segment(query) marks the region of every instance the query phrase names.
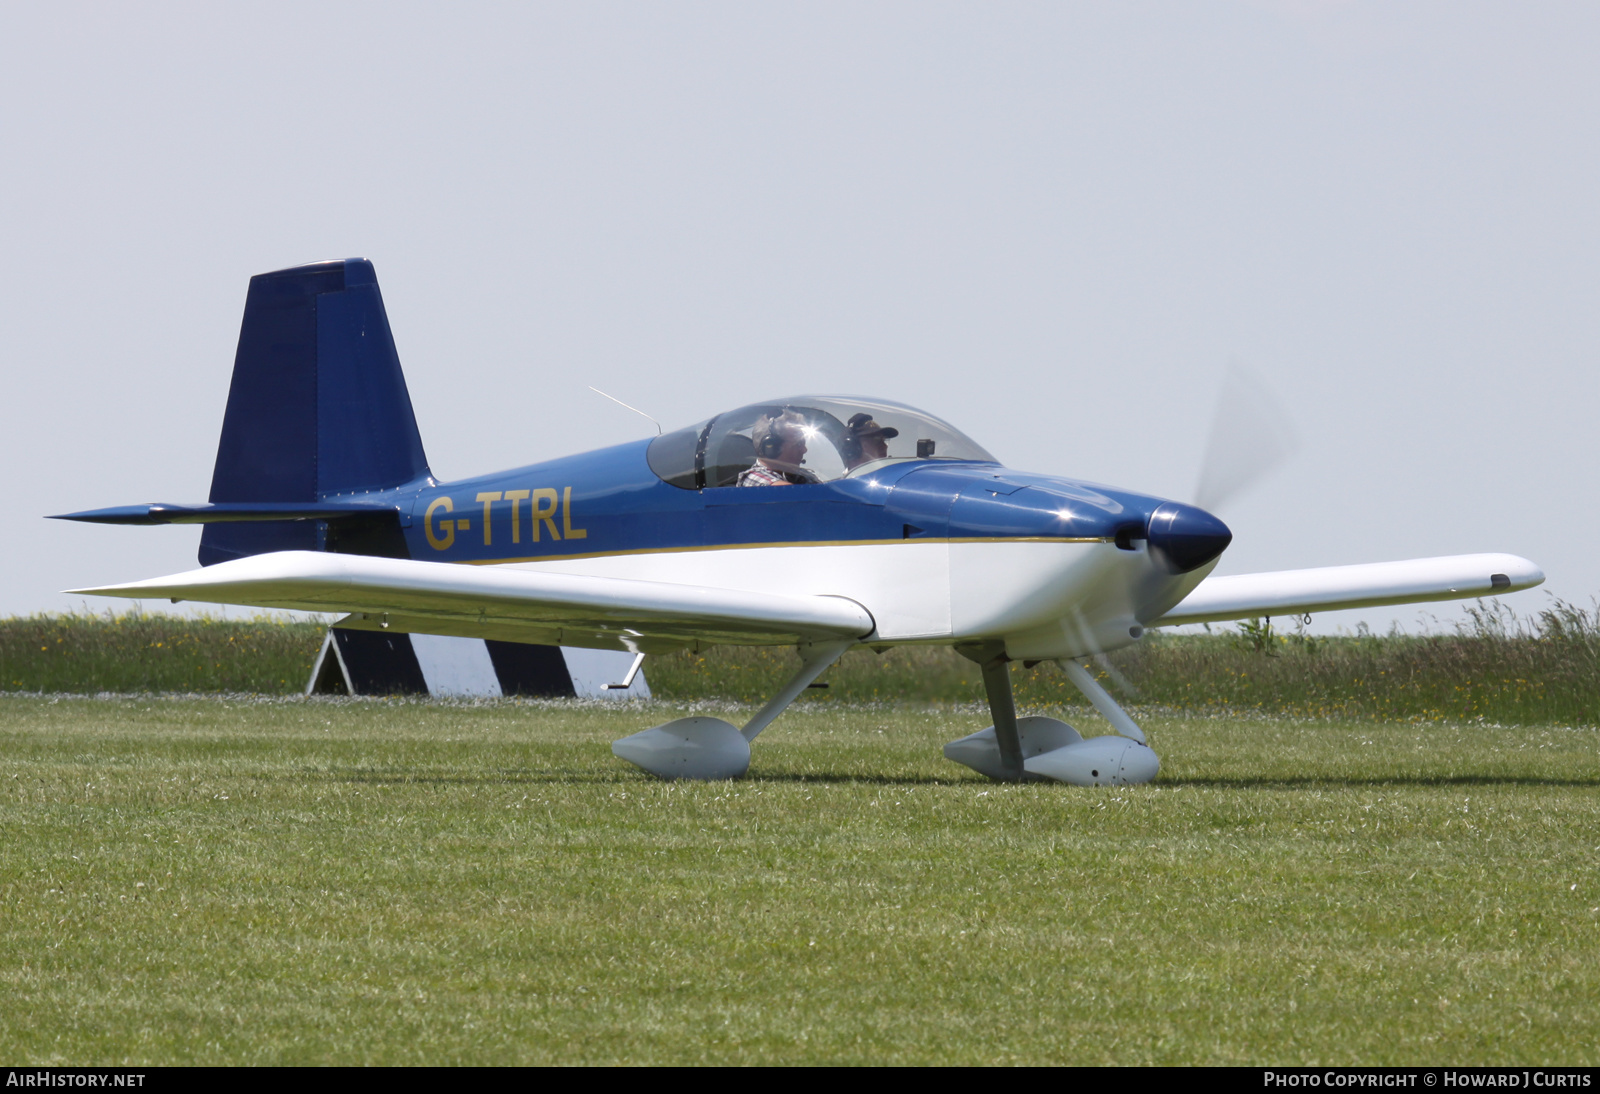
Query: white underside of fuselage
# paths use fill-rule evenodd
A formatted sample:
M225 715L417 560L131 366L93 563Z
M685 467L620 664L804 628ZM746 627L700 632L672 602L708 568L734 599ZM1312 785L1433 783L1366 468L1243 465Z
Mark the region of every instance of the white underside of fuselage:
M869 610L878 628L868 642L890 644L1003 640L1011 657L1039 659L1078 656L1127 645L1137 637L1134 597L1155 575L1142 543L1132 552L1101 541L912 540L873 544L753 546L649 552L500 564L514 569L716 587L756 592L847 597ZM1165 578L1193 588L1210 566L1178 578Z

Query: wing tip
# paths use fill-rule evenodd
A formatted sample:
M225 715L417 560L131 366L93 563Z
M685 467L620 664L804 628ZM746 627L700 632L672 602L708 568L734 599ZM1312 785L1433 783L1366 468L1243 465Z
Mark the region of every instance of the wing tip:
M1491 596L1533 588L1545 583L1546 575L1540 566L1527 558L1509 555L1491 556L1498 564L1496 571L1491 576Z

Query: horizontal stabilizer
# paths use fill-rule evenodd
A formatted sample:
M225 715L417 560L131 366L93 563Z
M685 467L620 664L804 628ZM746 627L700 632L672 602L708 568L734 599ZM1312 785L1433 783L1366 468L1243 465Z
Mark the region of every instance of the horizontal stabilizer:
M231 522L334 519L367 516L399 511L392 505L350 503L244 502L227 503L199 503L186 505L163 503L112 507L57 515L48 518L117 525L205 524Z
M1159 626L1302 614L1310 612L1476 598L1537 587L1545 578L1540 568L1529 560L1508 554L1479 554L1205 578L1180 604L1151 625Z
M871 613L851 599L829 596L792 596L663 583L318 552L288 551L257 555L167 577L71 592L124 597L234 604L277 609L354 613L344 624L403 631L541 642L547 644L654 652L696 644L794 644L825 639L865 638L876 629Z

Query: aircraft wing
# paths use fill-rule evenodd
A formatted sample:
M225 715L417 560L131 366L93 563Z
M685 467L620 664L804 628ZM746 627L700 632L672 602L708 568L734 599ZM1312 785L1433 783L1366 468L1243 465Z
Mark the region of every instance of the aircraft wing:
M1309 612L1482 597L1530 588L1544 582L1543 572L1531 561L1507 554L1479 554L1205 578L1182 602L1151 625L1158 626L1276 616L1292 616Z
M340 626L651 652L723 642L750 645L773 645L867 637L876 629L872 615L855 601L835 596L792 596L686 585L308 551L284 551L256 555L166 577L70 592L133 598L235 604L275 609L352 613Z

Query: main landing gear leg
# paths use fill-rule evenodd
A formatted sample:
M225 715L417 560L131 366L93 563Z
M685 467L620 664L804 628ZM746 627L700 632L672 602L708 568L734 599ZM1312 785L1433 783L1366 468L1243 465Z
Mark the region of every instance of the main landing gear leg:
M1085 786L1138 784L1150 781L1159 772L1159 760L1147 746L1141 730L1079 663L1061 662L1069 677L1117 731L1118 735L1084 739L1070 724L1049 717L1016 717L1007 660L1000 642L956 649L981 666L994 725L944 746L944 756L1000 781L1051 780Z
M800 646L801 668L741 731L722 719L703 717L681 718L613 742L613 754L665 779L721 780L742 777L750 763L750 743L829 666L855 642L851 640Z
M854 641L840 641L802 646L798 649L802 659L801 667L779 693L762 708L740 732L746 742L752 742L772 721L849 648L854 645Z

